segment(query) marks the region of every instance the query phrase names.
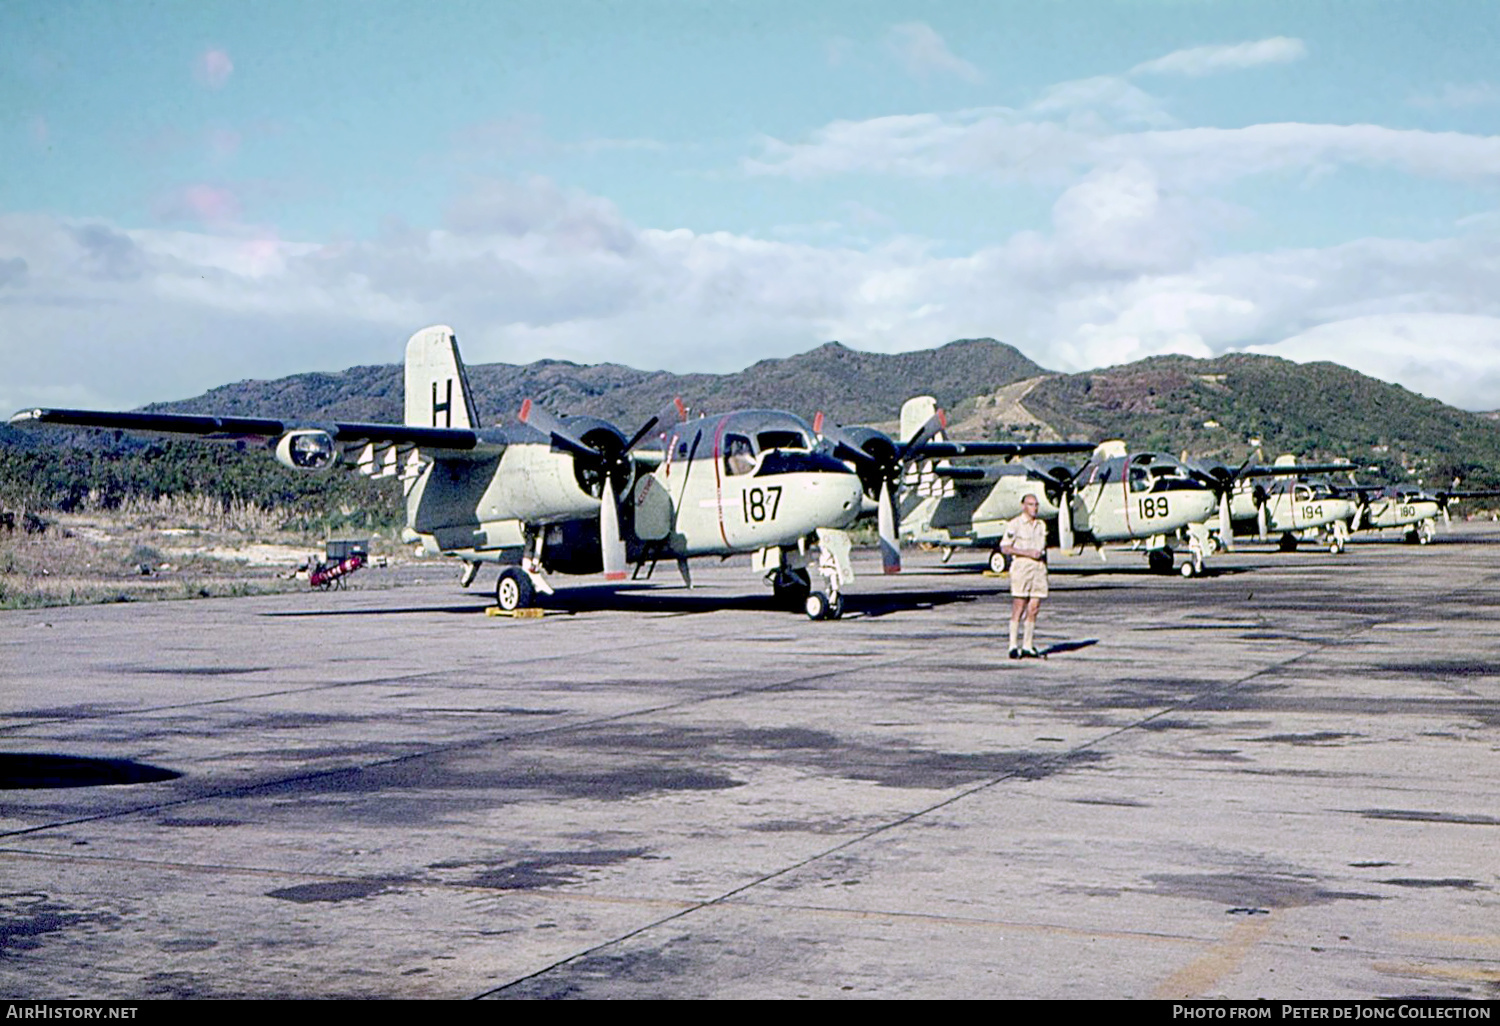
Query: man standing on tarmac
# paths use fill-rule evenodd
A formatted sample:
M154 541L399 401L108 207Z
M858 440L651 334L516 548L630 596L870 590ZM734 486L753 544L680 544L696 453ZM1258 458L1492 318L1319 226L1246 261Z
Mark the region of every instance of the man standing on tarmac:
M1012 607L1009 628L1009 658L1040 657L1034 642L1035 624L1041 600L1048 595L1046 556L1047 536L1045 522L1037 517L1039 503L1035 494L1027 494L1022 501L1022 513L1007 523L1001 541L1001 553L1011 557L1010 580ZM1018 624L1024 622L1023 645L1017 645Z

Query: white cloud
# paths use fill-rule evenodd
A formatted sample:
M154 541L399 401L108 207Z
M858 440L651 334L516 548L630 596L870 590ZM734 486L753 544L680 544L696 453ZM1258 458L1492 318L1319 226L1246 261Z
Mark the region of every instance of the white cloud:
M885 174L907 177L986 176L1002 180L1064 180L1088 168L1134 160L1151 164L1163 176L1184 184L1224 182L1259 173L1342 165L1390 168L1431 178L1454 180L1500 177L1500 137L1359 125L1269 123L1231 129L1204 127L1122 130L1097 105L1081 108L1093 116L1072 116L1059 120L1036 116L1056 109L1045 96L1039 106L1025 111L993 108L834 122L814 131L804 143L767 140L761 158L744 162L747 173L802 178L852 173Z
M941 36L926 23L912 22L893 26L888 37L888 44L907 71L915 77L925 78L933 74L952 75L972 83L982 82L984 76L976 66L952 53Z
M1423 313L1375 314L1328 322L1271 345L1249 346L1249 351L1279 356L1299 362L1331 361L1464 408L1478 410L1500 409L1500 314Z
M470 360L524 362L546 357L687 370L730 370L836 339L861 349L898 352L986 334L1010 341L1049 368L1079 370L1169 352L1205 356L1254 345L1297 358L1326 356L1450 401L1493 408L1500 302L1492 284L1500 262L1500 236L1477 230L1434 241L1362 240L1335 247L1217 256L1202 228L1217 215L1212 201L1182 192L1144 161L1096 168L1058 195L1050 226L952 257L910 237L865 247L639 227L606 200L540 180L482 182L452 203L443 228L395 228L377 239L324 246L228 228L205 231L130 230L101 222L66 222L40 215L0 215L0 359L8 369L0 388L0 411L51 402L110 407L192 395L227 381L396 361L404 338L426 323L454 324Z
M1136 65L1131 70L1131 74L1177 74L1195 77L1271 64L1287 63L1305 58L1308 49L1300 39L1285 37L1273 37L1257 41L1226 45L1207 45L1177 50L1162 57Z

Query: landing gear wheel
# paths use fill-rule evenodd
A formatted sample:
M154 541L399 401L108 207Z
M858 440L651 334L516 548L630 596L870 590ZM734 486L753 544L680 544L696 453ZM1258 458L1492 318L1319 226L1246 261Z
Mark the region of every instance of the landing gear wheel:
M834 620L841 619L843 608L843 596L841 592L831 596L828 609L825 616L826 619Z
M1180 568L1180 573L1183 578L1191 578L1198 572L1195 563L1190 559L1184 561Z
M773 592L778 603L784 604L787 608L796 609L802 607L807 600L811 587L810 578L805 570L793 570L777 575L773 580Z
M810 620L818 621L828 618L832 605L828 595L820 591L812 591L807 596L804 603L805 612Z
M1008 559L1001 551L995 550L990 554L988 562L989 570L993 573L998 575L1006 572L1008 568Z
M525 572L513 566L503 571L496 585L496 603L502 611L510 612L531 606L534 599L534 587L530 578Z
M1162 573L1171 573L1175 560L1174 553L1169 549L1153 549L1148 554L1148 566L1153 572Z
M1293 535L1288 533L1282 535L1277 546L1280 552L1293 552L1298 548L1299 540Z
M1404 537L1404 541L1408 544L1415 544L1419 542L1420 536L1418 532L1414 530L1407 532Z
M1329 552L1336 555L1344 553L1344 545L1340 540L1335 540L1329 543Z

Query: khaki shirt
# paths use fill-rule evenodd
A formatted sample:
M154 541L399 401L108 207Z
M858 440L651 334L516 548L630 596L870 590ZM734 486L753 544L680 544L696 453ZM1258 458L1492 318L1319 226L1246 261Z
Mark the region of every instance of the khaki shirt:
M1040 518L1033 518L1029 523L1023 513L1007 522L1001 540L1002 547L1008 545L1022 549L1040 551L1045 554L1047 543L1047 532L1046 523ZM1017 554L1014 558L1022 559L1033 558Z

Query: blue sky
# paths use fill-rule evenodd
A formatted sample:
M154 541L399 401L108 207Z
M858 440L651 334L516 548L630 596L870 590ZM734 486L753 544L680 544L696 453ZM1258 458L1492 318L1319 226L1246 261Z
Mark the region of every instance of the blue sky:
M404 337L430 322L452 323L471 362L550 357L682 370L729 370L838 339L855 348L896 352L978 335L1004 339L1048 367L1075 371L1172 351L1204 356L1240 349L1340 362L1472 409L1500 408L1500 6L1492 3L1130 1L817 3L558 0L548 3L12 3L0 8L0 350L13 373L0 380L0 405L128 405L189 395L227 381L396 360Z

